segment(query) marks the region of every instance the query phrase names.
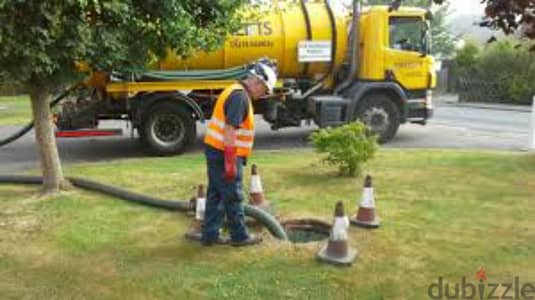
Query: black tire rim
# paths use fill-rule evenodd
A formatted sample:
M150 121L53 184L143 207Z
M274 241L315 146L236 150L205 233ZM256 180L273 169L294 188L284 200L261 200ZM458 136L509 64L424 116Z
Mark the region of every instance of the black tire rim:
M382 107L372 107L363 112L362 120L366 126L368 126L373 132L381 135L388 131L390 125L390 121L389 116L386 110Z
M184 138L185 134L185 130L184 125L180 117L174 114L160 114L155 116L152 123L150 128L151 134L155 141L159 144L163 146L173 146L181 142Z

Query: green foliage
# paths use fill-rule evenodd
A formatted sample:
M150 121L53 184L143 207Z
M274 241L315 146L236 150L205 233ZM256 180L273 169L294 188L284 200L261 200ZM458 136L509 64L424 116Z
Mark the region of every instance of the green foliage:
M508 40L502 40L489 46L481 53L478 63L478 70L481 75L491 80L495 80L502 94L506 95L512 103L525 104L531 103L531 96L535 95L535 53L517 47L518 43Z
M340 127L323 129L317 132L313 133L311 139L318 153L327 153L327 157L323 161L329 165L336 165L339 167L340 175L354 176L360 174L362 168L362 164L374 157L378 147L375 136L371 136L363 123L359 122L355 122Z
M432 50L432 54L442 57L452 57L455 53L455 39L453 35L450 31L448 27L446 19L451 13L449 2L439 7L433 14L433 18L431 22Z
M151 56L163 57L170 48L179 55L186 55L199 49L212 49L221 43L228 32L235 30L239 27L238 9L244 4L246 0L193 1L175 0L161 1L157 0L97 1L76 0L66 1L35 1L1 0L0 6L0 68L12 80L28 84L52 87L79 76L74 65L74 61L83 61L96 68L106 70L137 67L143 68Z
M456 57L455 59L458 66L462 68L468 69L475 68L477 61L477 57L480 51L476 43L469 40L465 45L465 46L461 48L456 51Z
M535 95L535 53L528 51L529 44L520 42L516 40L504 39L491 44L481 49L472 44L467 44L463 49L458 51L456 61L460 68L469 76L480 78L481 80L496 83L500 95L504 102L518 104L531 104L531 96Z

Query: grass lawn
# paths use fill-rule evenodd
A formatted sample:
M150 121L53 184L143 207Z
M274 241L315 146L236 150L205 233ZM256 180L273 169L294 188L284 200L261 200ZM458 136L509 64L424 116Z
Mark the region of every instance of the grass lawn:
M28 123L31 119L31 104L28 96L10 96L8 97L0 97L0 126L13 125L24 125Z
M35 200L36 187L0 185L0 298L79 299L420 299L427 299L428 286L442 276L446 282L459 283L464 275L469 282L476 283L475 274L482 266L486 268L489 282L512 282L517 275L522 283L535 281L535 156L514 153L407 150L382 150L366 170L374 175L377 197L377 208L384 225L375 231L350 228L350 244L361 252L352 268L338 268L318 263L314 258L320 243L297 245L278 241L268 236L262 245L254 248L237 249L226 246L203 248L182 238L191 220L184 215L136 206L106 196L74 190L52 200ZM309 150L288 152L256 153L252 161L259 165L268 199L274 203L283 217L317 217L331 221L335 201L343 200L348 213L353 212L361 192L362 178L339 178L334 169L317 166L318 156ZM65 171L71 175L82 176L165 198L186 199L193 194L193 186L206 180L203 155L188 155L174 158L157 158L72 166Z

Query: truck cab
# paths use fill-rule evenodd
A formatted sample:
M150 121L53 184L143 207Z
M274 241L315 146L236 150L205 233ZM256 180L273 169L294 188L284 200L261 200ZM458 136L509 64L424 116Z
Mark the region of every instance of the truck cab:
M320 95L313 98L317 123L322 127L338 125L358 119L362 121L378 135L380 142L388 142L396 135L399 125L405 123L413 123L425 125L428 119L432 117L433 111L431 90L436 86L436 77L433 58L430 54L430 13L421 8L403 7L397 10L390 10L388 6L372 6L363 9L359 18L359 48L353 55L358 55L358 67L352 82L338 96L328 95Z
M358 81L363 83L360 89L364 89L367 83L371 86L380 83L390 87L380 92L375 93L379 95L389 94L389 98L397 103L400 110L400 122L425 123L432 115L431 91L436 85L436 74L434 70L434 61L430 53L431 40L430 35L430 28L427 12L420 8L403 7L394 11L390 11L388 6L373 6L364 10L361 21L361 46L360 69Z

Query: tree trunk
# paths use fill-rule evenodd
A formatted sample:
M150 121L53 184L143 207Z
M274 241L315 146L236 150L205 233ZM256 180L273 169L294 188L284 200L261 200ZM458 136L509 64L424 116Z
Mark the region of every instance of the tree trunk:
M40 157L43 179L43 195L56 194L66 185L56 143L53 126L51 119L51 111L49 105L51 95L49 91L45 88L35 86L31 88L30 94L35 128L35 135Z

